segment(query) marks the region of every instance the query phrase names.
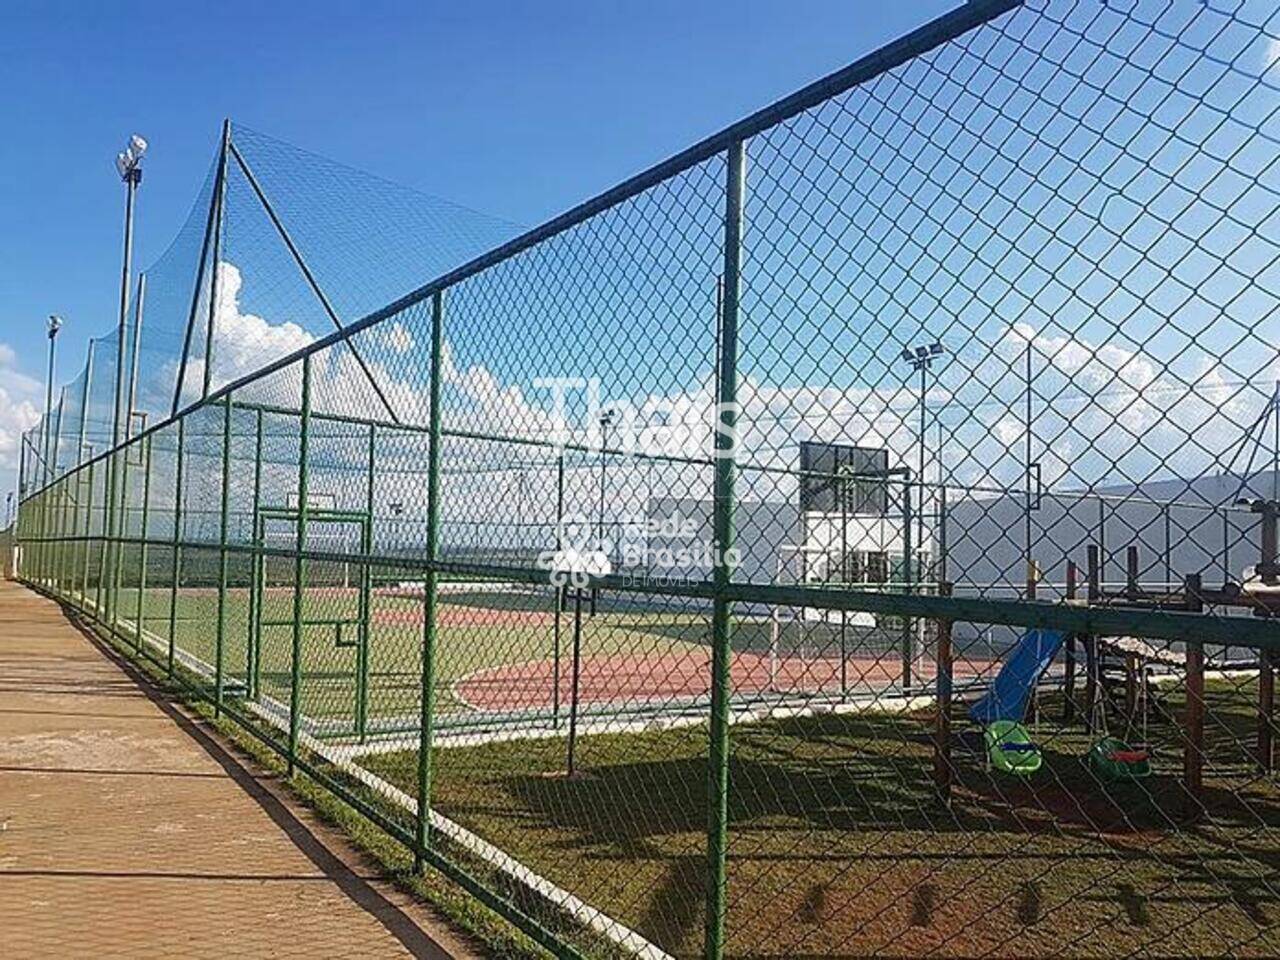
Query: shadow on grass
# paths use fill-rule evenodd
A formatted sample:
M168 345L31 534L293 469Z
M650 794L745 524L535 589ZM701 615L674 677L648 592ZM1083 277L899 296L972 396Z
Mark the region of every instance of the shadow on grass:
M1135 783L1103 783L1082 760L1092 740L1080 727L1057 726L1039 737L1045 766L1026 781L986 771L976 730L959 721L953 750L954 790L951 806L942 804L933 779L932 728L929 715L825 715L737 726L732 733L728 806L731 864L751 864L766 871L803 869L845 875L869 863L921 862L945 882L948 865L1009 879L1011 916L1024 928L1041 923L1058 879L1091 867L1107 880L1088 890L1086 900L1109 906L1132 929L1153 924L1151 903L1234 904L1261 927L1275 911L1280 866L1280 797L1268 777L1208 777L1197 805L1184 791L1175 748L1166 749L1152 777ZM628 923L661 945L695 943L705 900L705 844L709 804L705 729L582 737L579 758L589 776L572 780L547 774L563 767L563 741L514 741L438 752L436 806L581 891L625 888L630 907L619 907ZM1229 694L1216 692L1207 746L1234 747L1256 719ZM785 907L797 921L820 923L835 901L815 875ZM411 789L412 754L367 758L372 769ZM918 883L902 890L917 926L930 926L934 895ZM1153 742L1178 744L1177 725L1160 715L1152 723ZM1036 879L1015 880L1019 869L1035 873Z

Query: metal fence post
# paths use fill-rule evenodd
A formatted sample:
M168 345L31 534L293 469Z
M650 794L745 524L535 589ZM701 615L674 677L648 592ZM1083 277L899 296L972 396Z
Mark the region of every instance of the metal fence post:
M934 770L936 785L941 803L950 806L953 775L951 756L951 721L953 678L952 621L940 618L936 623L937 629L937 648L936 652L937 670L937 709L935 733ZM951 583L939 582L938 587L938 597L950 597L952 592Z
M359 621L359 644L357 648L357 733L361 743L365 742L367 735L369 690L369 645L371 633L370 616L370 599L372 587L372 569L368 559L372 550L372 519L374 507L375 482L374 478L377 435L377 426L371 423L368 428L367 445L366 482L364 509L365 517L361 525L360 551L366 559L361 566L359 581L358 613Z
M226 610L226 598L228 574L228 557L227 553L229 512L229 498L231 474L231 458L230 454L233 407L232 398L230 394L223 399L222 457L221 486L219 529L219 571L215 650L215 719L221 716L224 691L224 677Z
M184 463L185 417L177 421L176 466L174 496L169 616L167 663L167 673L170 678L174 676L177 620L177 604L178 588L182 570L182 548L181 544L182 522L182 506Z
M1191 821L1199 820L1203 812L1202 801L1204 748L1204 657L1203 642L1189 638L1186 643L1185 707L1183 756L1184 816ZM1199 573L1185 575L1184 592L1186 610L1195 613L1203 612L1202 581Z
M89 577L92 552L90 539L92 534L95 476L96 463L90 454L87 472L87 488L83 537L83 564L81 593L82 597L81 607L87 602L89 593Z
M72 503L69 494L71 476L69 474L58 481L58 498L59 502L58 519L57 565L56 575L57 591L60 595L65 594L65 574L67 543L68 519Z
M436 291L432 299L432 338L429 392L427 559L429 565L424 578L424 614L420 706L420 734L417 777L418 801L416 824L415 870L421 871L429 839L430 797L432 766L433 722L437 601L437 567L439 547L442 374L444 292Z
M129 447L125 445L118 448L112 459L122 458L118 470L117 492L119 503L119 515L115 518L111 548L112 561L111 565L112 575L109 599L110 628L113 635L118 633L119 611L119 597L123 560L123 539L127 534L127 505L129 494L128 482L129 478Z
M56 491L58 451L61 439L62 416L65 405L66 387L61 391L54 423L53 441L50 452L49 484L42 495L42 502L45 506L43 536L46 540L43 555L43 571L47 588L52 591L54 587L54 561L56 549L51 533L55 522L55 517L49 515L56 512L54 497Z
M137 599L135 614L135 628L138 648L141 648L144 635L144 608L147 579L149 506L151 483L151 459L152 437L149 433L142 442L142 450L144 458L144 475L140 525L140 536Z
M309 436L311 413L311 353L306 353L302 359L302 368L297 516L294 561L294 583L292 611L291 676L287 773L291 778L295 772L300 728L300 716L303 592L306 564L303 555L306 545L308 502L308 479Z
M717 372L716 455L714 478L713 526L715 542L713 581L717 591L713 601L711 703L708 774L708 869L704 951L709 960L723 956L726 924L729 766L729 714L731 690L731 605L724 593L732 581L734 466L737 415L736 400L738 316L741 278L743 211L745 184L745 143L739 139L727 151L726 188L724 222L724 258L722 306L719 319L719 368Z
M259 694L259 684L260 678L258 645L260 640L257 625L259 621L260 586L265 573L265 564L258 532L262 474L263 450L263 412L260 408L255 411L255 446L251 522L252 526L250 536L253 548L250 557L252 568L248 604L246 647L246 685L248 698L255 701Z
M900 569L900 577L904 592L908 594L912 592L913 567L911 557L916 546L913 542L912 532L913 520L913 495L911 477L908 472L903 485L903 532L902 563ZM914 638L914 622L910 615L904 614L900 647L900 655L901 681L904 694L910 690L913 682Z

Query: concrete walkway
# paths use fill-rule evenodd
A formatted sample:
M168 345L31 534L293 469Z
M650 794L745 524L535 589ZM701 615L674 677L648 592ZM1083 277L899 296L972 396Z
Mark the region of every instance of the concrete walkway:
M148 691L128 666L68 622L58 606L11 582L0 581L0 954L10 957L62 956L139 957L474 957L480 954L434 916L376 876L376 868L291 800L274 778L254 769L201 723Z

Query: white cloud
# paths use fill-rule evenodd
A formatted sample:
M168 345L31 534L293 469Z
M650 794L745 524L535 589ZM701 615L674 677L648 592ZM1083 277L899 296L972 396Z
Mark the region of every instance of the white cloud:
M1214 364L1175 371L1171 361L1119 337L1096 340L1049 325L1038 329L1022 322L1005 328L987 347L953 356L929 392L929 416L936 425L940 412L947 412L945 470L952 483L989 489L1024 484L1026 430L1022 415L1022 355L1031 344L1038 395L1032 445L1047 485L1088 486L1111 474L1141 482L1158 469L1187 476L1219 470L1222 451L1234 444L1258 407L1255 388L1241 388L1239 373ZM919 439L918 394L896 378L870 386L777 385L748 377L740 384L739 491L744 497L786 498L795 478L771 471L795 469L798 442L810 439L885 447L894 463L915 465ZM391 320L362 340L384 348L363 353L364 367L346 345L321 352L313 359L313 401L317 411L381 418L385 416L365 368L403 421L426 424L428 351L399 320ZM520 382L508 382L483 363L459 364L457 346L446 341L442 363L448 428L546 441L559 437L550 391L536 388L530 371L522 371ZM713 385L710 376L686 390L640 398L623 412L610 446L700 459L713 452ZM216 318L214 388L313 343L315 338L296 322L242 312L241 293L246 281L235 265L223 263ZM493 496L493 478L482 471L466 482L459 476L478 464L547 462L544 448L454 439L445 451L451 485L475 483L474 510L501 512L507 508ZM299 403L300 371L297 364L245 386L240 397L291 406ZM709 495L710 472L703 465L662 471L655 479L672 494ZM591 416L567 426L569 442L598 444L598 423ZM931 482L940 476L932 425L926 474ZM188 400L202 378L198 359L188 369ZM555 490L553 481L534 475L533 488ZM417 504L419 491L408 484L401 499ZM639 497L637 491L620 486L618 496Z
M218 301L214 309L213 365L210 387L212 391L264 367L274 361L305 347L316 339L299 324L287 320L275 323L257 315L240 311L240 295L244 281L239 267L224 260L218 267ZM191 357L186 366L183 387L183 405L192 402L199 397L203 385L205 362L204 357ZM178 376L178 360L170 360L158 380L161 386L173 384Z
M17 352L8 344L0 342L0 486L6 494L16 487L16 474L21 458L20 450L22 434L37 424L40 418L40 383L18 369Z
M390 323L385 331L384 338L388 346L397 354L403 355L413 348L415 341L411 333L399 320Z

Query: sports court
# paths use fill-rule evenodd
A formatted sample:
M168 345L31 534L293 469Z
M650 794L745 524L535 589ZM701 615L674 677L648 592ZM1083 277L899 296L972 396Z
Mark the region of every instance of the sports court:
M549 952L570 957L983 956L1280 956L1280 727L1275 692L1280 635L1280 13L1267 0L971 0L533 228L406 279L374 247L396 204L342 203L334 184L374 186L359 173L228 121L208 181L174 249L147 277L167 298L135 299L115 368L93 353L54 411L26 434L17 535L22 580L81 614L132 658L203 699L416 859L493 908ZM244 369L240 330L264 331L253 369ZM478 214L435 211L452 232L478 230ZM140 426L104 447L112 421Z

